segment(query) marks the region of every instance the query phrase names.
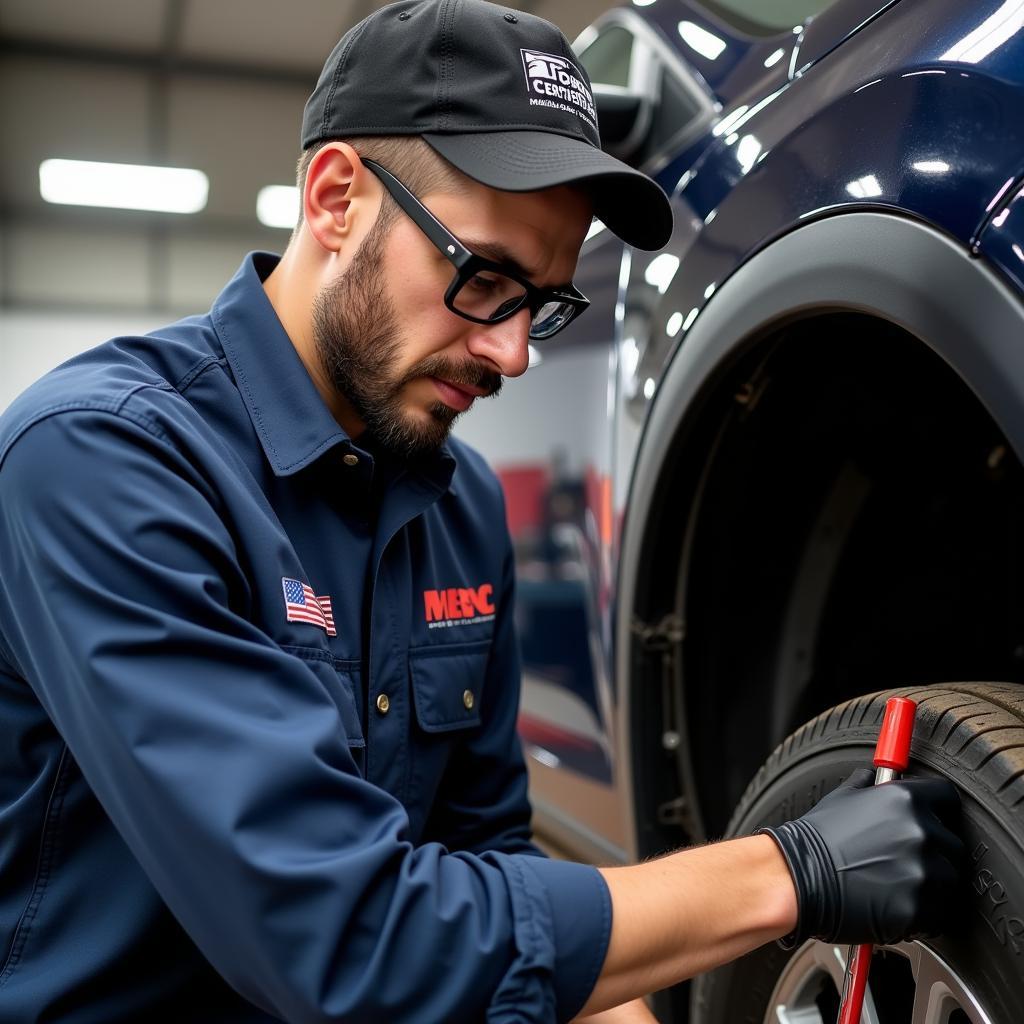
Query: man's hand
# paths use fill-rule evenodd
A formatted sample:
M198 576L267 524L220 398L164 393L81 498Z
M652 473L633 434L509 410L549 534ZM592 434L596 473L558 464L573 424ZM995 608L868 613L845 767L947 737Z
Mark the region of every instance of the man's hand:
M958 813L958 797L952 785L934 780L903 780L872 788L873 772L859 772L800 819L763 834L684 851L633 867L600 869L610 891L613 906L611 938L600 977L582 1012L593 1014L724 964L771 940L789 936L790 942L812 935L849 943L940 930L951 907L964 846L951 830Z
M572 1024L658 1024L657 1019L647 1007L643 999L639 999L595 1014L575 1018Z
M797 890L800 910L797 928L782 943L789 949L812 937L843 944L860 943L887 944L923 934L938 934L949 917L952 902L948 897L956 882L964 856L963 842L950 830L959 817L960 801L954 785L940 779L909 779L873 786L874 773L867 768L858 770L800 819L760 831L772 835L785 856Z

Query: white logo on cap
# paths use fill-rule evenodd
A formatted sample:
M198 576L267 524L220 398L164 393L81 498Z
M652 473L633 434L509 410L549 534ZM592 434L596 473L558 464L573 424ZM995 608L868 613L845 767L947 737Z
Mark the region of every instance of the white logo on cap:
M597 116L591 91L582 73L572 62L564 57L538 51L521 49L523 63L531 106L544 106L567 111L577 114L597 130Z

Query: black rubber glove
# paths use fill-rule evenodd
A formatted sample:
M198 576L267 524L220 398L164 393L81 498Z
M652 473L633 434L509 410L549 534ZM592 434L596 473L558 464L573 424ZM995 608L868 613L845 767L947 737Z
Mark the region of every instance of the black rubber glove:
M940 934L955 905L955 890L964 856L964 845L951 829L959 820L960 800L955 786L939 779L907 779L874 786L874 771L859 769L800 819L757 831L773 836L789 866L799 900L797 929L779 943L789 950L811 937L838 944L889 944L916 936Z

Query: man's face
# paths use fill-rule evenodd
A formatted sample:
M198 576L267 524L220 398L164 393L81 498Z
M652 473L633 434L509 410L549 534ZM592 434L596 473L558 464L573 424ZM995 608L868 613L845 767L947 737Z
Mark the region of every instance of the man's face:
M436 449L446 438L455 419L477 398L498 394L503 377L522 375L528 364L529 310L523 310L501 324L477 325L456 315L444 305L444 293L454 274L453 267L404 213L398 210L382 231L379 220L363 241L346 271L319 292L312 311L313 331L319 359L331 383L366 428L388 449L405 458ZM582 194L565 187L534 193L502 193L469 181L466 194L438 194L422 198L424 203L472 252L502 262L511 259L539 286L566 284L571 280L580 247L590 223L590 204Z

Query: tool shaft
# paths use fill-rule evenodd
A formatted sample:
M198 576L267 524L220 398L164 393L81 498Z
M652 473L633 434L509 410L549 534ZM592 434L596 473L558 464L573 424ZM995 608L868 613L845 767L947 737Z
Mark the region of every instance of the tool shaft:
M897 779L909 764L911 742L916 704L907 698L894 697L888 700L881 730L873 759L876 769L874 785L880 785ZM849 947L837 1024L861 1024L862 1013L873 949L871 943Z

